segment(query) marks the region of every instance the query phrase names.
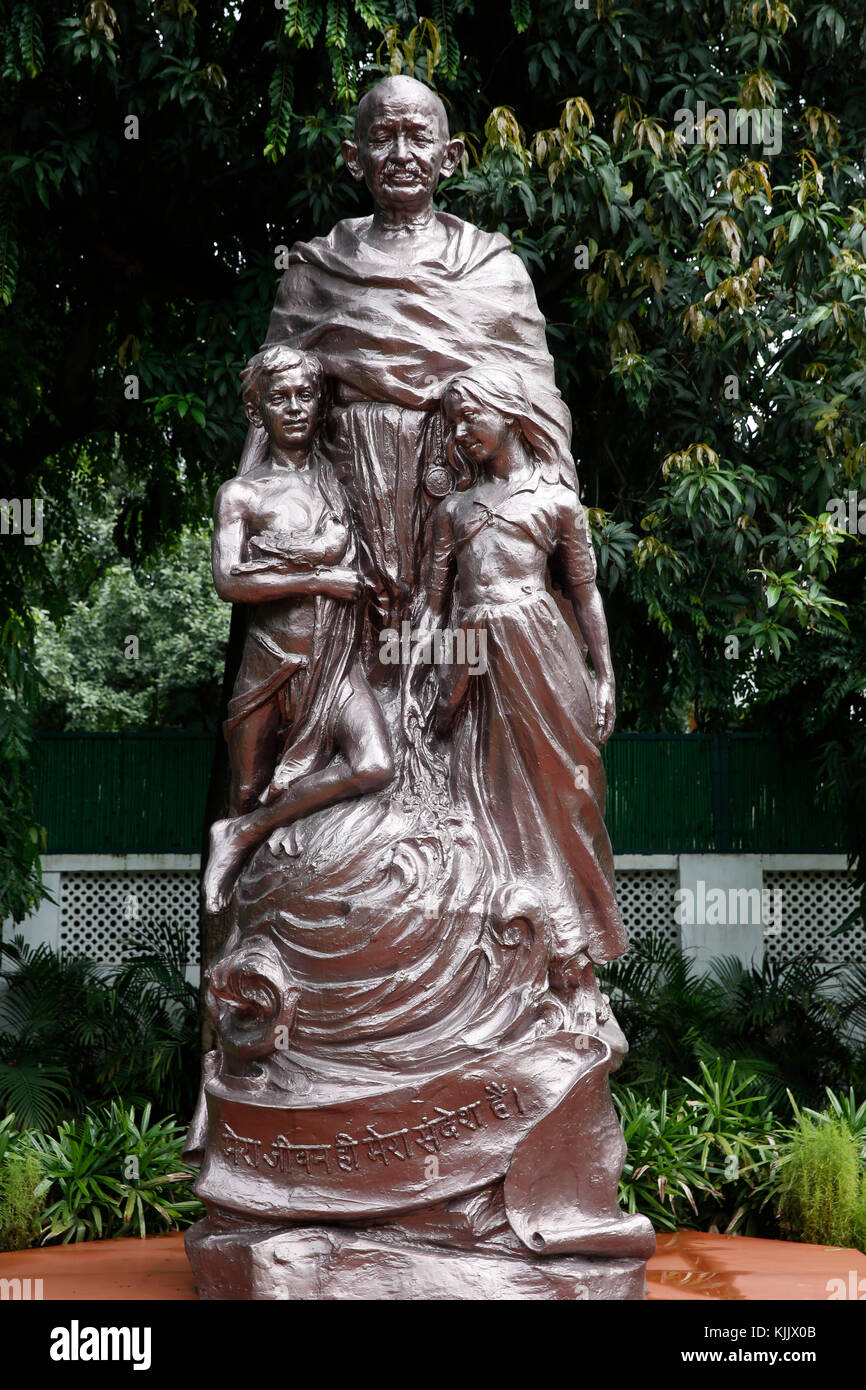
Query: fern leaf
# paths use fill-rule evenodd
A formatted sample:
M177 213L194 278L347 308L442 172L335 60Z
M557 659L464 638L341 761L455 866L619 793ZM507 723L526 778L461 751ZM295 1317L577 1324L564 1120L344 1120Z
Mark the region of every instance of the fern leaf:
M35 78L44 67L45 53L42 35L42 21L32 4L26 6L18 21L18 32L20 52L27 71L31 78Z
M441 69L444 76L450 80L454 80L459 70L460 49L451 23L452 13L451 0L437 0L436 11L438 32L441 44Z
M300 12L303 40L305 46L312 48L322 24L324 16L324 10L319 0L302 0Z
M384 33L392 21L380 0L358 0L354 0L356 13L368 28Z
M348 11L347 0L328 0L325 34L327 46L332 49L346 50L348 41Z
M335 94L338 101L348 105L354 102L357 98L356 88L352 84L346 65L342 50L336 46L330 46L328 50L333 78Z
M292 110L292 102L294 91L292 76L288 63L284 62L277 69L272 77L269 89L271 116L267 129L264 157L275 163L285 155L291 126Z
M300 12L302 0L288 0L285 8L283 24L285 35L289 38L298 38L302 31L302 26L300 18Z
M297 39L299 46L303 48L312 48L322 23L323 15L322 7L314 0L290 0L284 19L284 31L287 37Z

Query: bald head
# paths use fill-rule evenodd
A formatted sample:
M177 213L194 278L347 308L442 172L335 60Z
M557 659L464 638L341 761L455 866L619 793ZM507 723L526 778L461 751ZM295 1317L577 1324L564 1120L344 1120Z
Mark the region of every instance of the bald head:
M416 79L406 75L397 75L384 78L373 86L359 101L356 112L354 133L356 142L360 143L378 113L389 108L396 103L402 108L411 107L420 115L437 122L443 139L447 142L449 133L447 114L443 102L432 89Z
M441 99L430 88L413 78L401 75L386 78L376 84L362 99L357 108L354 140L345 140L340 148L347 166L354 179L366 181L374 202L374 219L387 221L430 216L434 191L440 178L452 174L463 153L463 141L449 139L447 115Z

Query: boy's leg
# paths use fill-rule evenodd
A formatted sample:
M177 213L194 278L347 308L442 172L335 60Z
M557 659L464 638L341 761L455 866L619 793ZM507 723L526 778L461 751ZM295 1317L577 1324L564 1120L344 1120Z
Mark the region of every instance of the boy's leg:
M334 739L336 748L348 765L350 775L354 780L358 794L381 789L390 782L394 772L394 766L387 726L379 703L370 686L359 671L354 677L353 692L342 708L335 726Z
M279 828L335 802L379 789L390 781L394 770L387 728L377 700L367 685L359 681L340 712L333 739L343 757L300 779L270 803L233 819L215 822L211 829L211 846L204 882L205 903L209 912L223 911L229 900L240 869L253 850Z
M259 796L271 777L278 756L278 738L280 719L278 698L272 697L240 721L228 735L228 748L231 774L229 814L236 817L252 809L256 804Z
M281 665L274 655L253 632L248 631L234 688L228 709L228 722L232 725L227 737L231 776L229 803L229 815L237 816L251 809L271 777L278 758L282 700L280 693ZM272 687L274 691L258 704L257 700ZM285 672L285 681L291 680L290 672Z

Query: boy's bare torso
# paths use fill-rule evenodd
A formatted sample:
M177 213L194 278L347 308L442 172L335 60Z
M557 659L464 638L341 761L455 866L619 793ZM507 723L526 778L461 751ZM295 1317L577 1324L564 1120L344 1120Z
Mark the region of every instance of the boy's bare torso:
M287 570L295 571L313 567L317 563L335 563L345 550L349 538L345 527L330 516L330 508L319 487L316 468L290 469L267 465L230 485L238 490L238 500L244 511L244 544L241 558L244 564L275 564L284 547L290 545L293 555L303 554L305 559L289 558L286 562ZM315 622L315 596L295 595L251 605L248 621L248 636L241 665L238 694L247 684L254 685L272 667L276 647L285 655L310 656ZM252 636L266 640L249 641Z

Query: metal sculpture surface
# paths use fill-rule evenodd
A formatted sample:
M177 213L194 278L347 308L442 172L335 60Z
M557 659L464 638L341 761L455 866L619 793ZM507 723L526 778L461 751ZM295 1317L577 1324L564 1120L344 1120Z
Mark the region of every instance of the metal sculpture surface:
M616 1191L626 1149L607 1084L626 1047L593 970L626 950L604 817L605 778L599 749L614 727L615 699L608 636L569 444L570 416L558 393L531 282L506 241L434 209L433 191L461 157L438 97L412 78L389 78L363 98L344 160L371 191L375 212L292 250L263 349L244 371L244 400L251 427L237 477L222 486L215 507L214 580L223 599L249 605L244 653L225 727L232 769L231 815L214 826L204 888L212 912L232 904L233 930L206 983L221 1049L205 1058L202 1100L189 1137L208 1214L186 1237L200 1293L207 1298L641 1298L654 1236L647 1220L620 1212Z

